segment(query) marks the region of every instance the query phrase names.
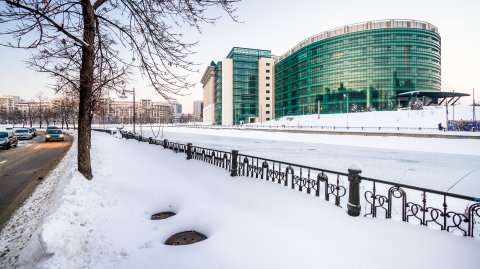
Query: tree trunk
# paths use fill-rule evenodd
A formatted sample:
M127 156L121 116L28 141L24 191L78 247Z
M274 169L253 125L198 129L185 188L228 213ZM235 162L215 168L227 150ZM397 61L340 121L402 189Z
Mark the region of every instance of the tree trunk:
M83 0L81 1L84 24L83 40L88 44L88 48L85 44L82 48L82 63L80 73L80 95L78 117L78 170L89 180L93 178L90 154L91 138L90 134L91 130L91 119L90 115L92 110L91 102L93 93L94 52L95 25L94 16L94 11L92 6L90 0Z

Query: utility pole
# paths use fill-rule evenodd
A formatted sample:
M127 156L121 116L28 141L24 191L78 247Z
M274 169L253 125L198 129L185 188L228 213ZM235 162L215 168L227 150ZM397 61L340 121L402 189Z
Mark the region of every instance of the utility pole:
M455 121L455 110L454 106L455 108L454 104L455 106L455 100L452 104L452 120L454 125L456 123L454 123ZM454 89L453 92L455 92ZM453 96L452 98L454 98Z
M444 129L446 133L448 130L448 101L445 97L446 112L446 122L445 129Z
M475 90L473 87L473 96L472 94L473 100L473 115L472 120L475 121L476 121L475 108Z
M133 93L133 133L135 134L136 115L135 98L135 89L134 87L132 91L123 89L121 96L120 94L120 98L124 98L123 99L127 98L126 95L126 93Z

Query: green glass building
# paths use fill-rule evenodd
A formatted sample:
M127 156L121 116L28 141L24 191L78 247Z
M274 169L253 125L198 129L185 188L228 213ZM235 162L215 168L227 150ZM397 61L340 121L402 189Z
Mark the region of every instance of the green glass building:
M350 25L324 32L306 39L277 59L275 65L275 117L308 114L325 113L344 113L348 111L391 110L409 105L409 100L396 95L412 91L440 91L441 83L441 67L440 50L441 40L436 27L426 22L411 20L382 20Z
M273 97L274 61L269 50L254 49L250 48L233 47L224 60L216 62L212 62L205 72L202 81L204 88L204 101L205 103L204 114L210 123L226 125L239 124L253 122L259 122L273 119Z

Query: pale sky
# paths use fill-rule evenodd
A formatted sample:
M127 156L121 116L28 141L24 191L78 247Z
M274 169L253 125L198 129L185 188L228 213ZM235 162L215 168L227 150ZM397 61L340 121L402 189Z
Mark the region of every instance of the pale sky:
M184 112L193 112L193 100L201 100L203 95L200 80L207 65L213 60L217 61L224 59L232 47L236 46L271 50L274 55L281 55L304 39L321 32L334 28L350 24L372 20L389 19L413 19L426 21L438 27L441 38L442 74L442 82L458 92L472 93L472 89L476 88L477 101L480 97L480 0L403 0L399 1L369 0L360 1L356 0L330 1L310 0L244 0L238 6L237 14L242 23L234 23L226 14L212 9L212 15L223 17L214 25L204 25L202 34L198 34L194 29L183 28L183 32L190 42L198 39L199 43L195 49L197 53L190 58L198 64L199 72L190 74L189 81L197 85L190 90L191 95L177 98L182 104ZM32 98L40 91L53 98L53 91L47 87L48 81L46 76L26 69L23 61L28 57L29 53L21 50L0 47L0 78L2 82L0 88L0 95L16 95L27 99ZM149 86L147 80L137 76L131 86L137 89L137 98L149 98L155 101L162 101L161 97ZM471 96L460 101L465 104L471 104Z

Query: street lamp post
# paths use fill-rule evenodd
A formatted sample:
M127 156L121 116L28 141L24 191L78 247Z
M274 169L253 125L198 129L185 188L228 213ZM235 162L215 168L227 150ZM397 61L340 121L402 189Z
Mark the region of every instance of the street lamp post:
M348 109L349 111L349 98L348 94L343 94L343 97L346 98L347 102L347 130L349 127L349 118L348 120L349 115L348 117L349 112Z
M132 93L133 95L133 132L135 135L135 130L136 116L135 99L135 88L132 89L134 90L127 90L123 89L121 94L120 97L124 99L127 98L126 93Z
M318 119L320 119L320 98L318 98L317 101L317 107Z

